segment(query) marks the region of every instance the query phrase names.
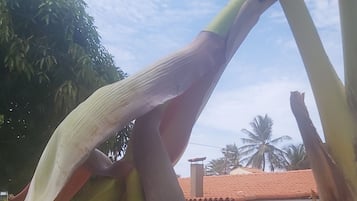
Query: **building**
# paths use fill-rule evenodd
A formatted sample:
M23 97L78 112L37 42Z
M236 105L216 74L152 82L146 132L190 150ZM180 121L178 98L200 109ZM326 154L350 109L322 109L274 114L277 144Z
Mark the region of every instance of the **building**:
M187 201L250 201L254 200L259 201L272 201L276 200L283 201L298 201L313 200L317 198L317 187L311 170L300 170L296 171L277 172L273 173L255 171L250 174L227 175L217 176L203 176L203 194L199 197L195 197L191 196L191 178L179 178L179 183L183 191ZM195 187L194 189L200 189L200 187Z
M258 173L264 173L264 171L260 169L253 168L239 167L237 168L236 168L229 172L231 173L228 174L233 175L249 174Z

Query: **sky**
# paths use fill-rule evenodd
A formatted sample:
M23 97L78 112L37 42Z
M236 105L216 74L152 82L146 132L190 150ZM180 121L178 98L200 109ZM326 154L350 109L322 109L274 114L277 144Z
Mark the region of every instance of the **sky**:
M189 158L206 157L205 165L211 160L222 156L221 149L230 144L242 145L241 139L245 135L240 131L244 128L250 129L249 123L258 115L268 114L273 120L273 138L288 135L292 137L290 141L283 143L280 147L302 143L296 122L290 108L289 98L291 91L305 92L305 102L318 132L323 134L317 110L305 70L295 42L279 2L277 2L263 14L258 23L252 30L228 65L215 90L193 129L188 146L181 159L175 166L176 173L184 178L189 176ZM189 43L210 21L228 1L224 0L103 0L85 0L88 5L87 11L94 19L103 44L114 57L115 63L125 72L132 75L164 56L175 51ZM305 0L331 62L342 80L343 78L343 65L338 6L337 0Z

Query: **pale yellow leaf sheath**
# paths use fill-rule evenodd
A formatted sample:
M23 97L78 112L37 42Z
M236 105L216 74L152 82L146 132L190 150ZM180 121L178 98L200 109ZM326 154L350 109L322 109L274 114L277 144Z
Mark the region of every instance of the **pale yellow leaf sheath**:
M357 34L357 28L356 24L357 18L357 1L353 0L339 0L340 19L341 23L342 39L343 53L344 61L346 93L348 102L352 112L353 112L355 118L354 120L357 124L357 56L356 58L357 50L357 42L356 38ZM355 139L355 144L357 144L357 140ZM357 137L357 132L356 134L355 138Z

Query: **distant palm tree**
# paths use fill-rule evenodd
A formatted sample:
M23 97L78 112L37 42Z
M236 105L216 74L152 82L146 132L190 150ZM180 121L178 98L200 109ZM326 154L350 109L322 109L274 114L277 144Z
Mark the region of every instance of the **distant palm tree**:
M215 175L223 175L228 174L227 160L223 157L222 158L216 159L211 160L206 166L205 169L206 175L212 176Z
M225 159L227 162L226 164L229 170L230 171L236 168L241 166L240 161L240 153L238 147L235 145L237 144L229 144L224 148L222 150L222 154L223 154Z
M227 147L221 149L221 151L223 155L223 157L216 159L211 160L206 166L205 168L206 172L206 175L223 175L228 174L234 169L241 166L240 163L240 154L238 148L235 144L229 144L225 146Z
M264 171L266 166L266 162L268 162L270 166L270 170L273 171L277 168L284 168L287 162L284 156L285 152L274 145L285 140L289 140L292 138L288 136L283 136L272 140L272 128L273 122L271 118L267 115L264 116L258 115L250 124L252 128L252 132L246 129L242 129L242 132L247 135L247 138L241 138L244 144L248 144L239 148L243 156L248 156L242 161L247 161L246 166L250 166L261 169Z
M286 154L285 155L288 163L287 164L286 169L289 170L294 170L309 169L310 167L310 166L305 149L304 145L303 144L300 144L296 145L291 145L285 149Z

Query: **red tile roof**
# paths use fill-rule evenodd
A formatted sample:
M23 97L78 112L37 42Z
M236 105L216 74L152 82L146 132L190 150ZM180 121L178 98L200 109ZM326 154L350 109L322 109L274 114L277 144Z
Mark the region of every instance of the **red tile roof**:
M185 197L188 201L242 201L268 199L282 199L305 198L311 197L312 191L317 192L317 189L313 175L311 170L301 170L297 171L292 171L273 173L259 173L240 175L209 176L204 177L204 198L190 198L190 178L179 178L179 183L183 190Z

